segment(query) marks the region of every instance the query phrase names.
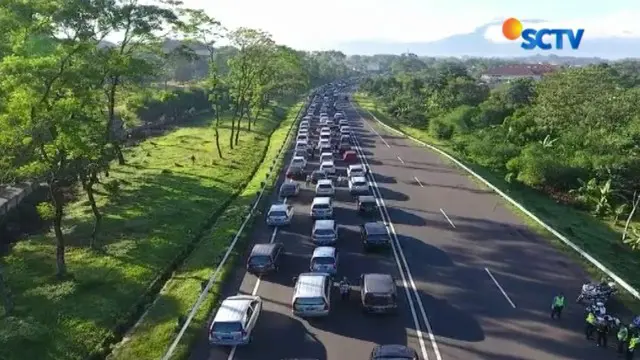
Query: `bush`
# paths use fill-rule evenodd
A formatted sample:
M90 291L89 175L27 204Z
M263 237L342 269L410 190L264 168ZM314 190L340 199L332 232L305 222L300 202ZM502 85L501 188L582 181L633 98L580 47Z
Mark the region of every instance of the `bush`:
M442 140L448 140L452 138L454 132L454 128L452 125L445 123L441 118L437 118L429 121L429 133L436 138Z

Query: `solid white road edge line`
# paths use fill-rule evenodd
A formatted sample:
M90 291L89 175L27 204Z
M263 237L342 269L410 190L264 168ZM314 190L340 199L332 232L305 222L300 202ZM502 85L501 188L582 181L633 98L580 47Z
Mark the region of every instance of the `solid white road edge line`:
M444 216L449 223L454 229L456 228L453 222L452 221L441 207L440 210L440 211Z
M516 306L510 298L502 287L495 278L488 268L484 267L486 272L490 277L494 283L506 299L515 310Z
M373 185L374 193L376 196L376 201L379 205L379 211L384 222L388 227L391 236L393 240L392 245L395 259L400 271L413 315L414 315L414 321L417 321L417 316L415 316L415 309L409 293L404 272L402 266L400 266L398 257L400 258L406 270L406 274L410 284L411 288L415 295L418 306L423 320L426 326L428 335L432 345L437 360L442 360L440 352L429 320L412 275L410 269L403 252L393 224L386 208L386 205L382 197L377 183L373 174L369 172L369 176ZM357 137L354 137L356 149L360 154L361 160L367 168L370 168L367 158L360 147ZM416 324L416 331L418 335L424 358L428 360L422 337L421 325ZM366 123L358 110L351 104L353 110L355 110L361 121Z
M424 186L419 179L415 176L414 177L414 178L419 185L420 187L424 187Z
M258 292L261 281L261 276L258 276L256 282L252 291L252 295L255 296ZM279 228L278 227L274 227L269 243L273 243L275 240ZM238 346L233 346L229 354L227 360L231 360L234 358L237 347ZM286 204L287 198L283 199L283 204Z
M444 151L432 145L426 143L414 137L408 135L386 124L380 120L368 110L364 109L376 122L385 128L395 133L405 137L445 157L487 186L508 202L548 231L565 244L571 248L600 270L619 284L624 289L637 299L640 299L640 292L633 287L596 259L549 225L494 185L458 160ZM367 121L364 122L372 129L374 133L378 134Z

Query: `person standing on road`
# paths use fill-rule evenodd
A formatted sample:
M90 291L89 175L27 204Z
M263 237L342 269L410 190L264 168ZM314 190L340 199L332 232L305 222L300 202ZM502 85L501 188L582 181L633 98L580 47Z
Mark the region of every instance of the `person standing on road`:
M565 298L563 293L558 294L560 295L555 296L552 303L551 312L551 318L553 319L557 316L558 319L562 318L561 317L562 310L564 309L565 305Z
M636 335L629 340L629 345L626 352L626 360L633 360L634 354L635 349L640 341L640 338Z
M617 351L619 354L623 354L626 349L627 342L629 337L629 332L627 326L623 323L621 323L619 329L617 333Z
M596 323L596 319L595 315L591 312L589 312L585 320L585 335L587 340L591 340L592 335L595 328Z
M609 326L608 322L604 319L602 318L598 318L596 331L597 329L597 346L605 348L607 347L608 340Z

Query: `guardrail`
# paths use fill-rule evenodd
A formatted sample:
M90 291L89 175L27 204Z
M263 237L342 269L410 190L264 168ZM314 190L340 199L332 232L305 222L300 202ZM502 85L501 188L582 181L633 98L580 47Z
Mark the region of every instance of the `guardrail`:
M404 132L386 124L369 111L369 110L362 108L377 122L386 128L434 151L440 154L453 162L458 166L473 176L510 203L556 237L563 243L571 248L593 265L613 280L636 299L640 300L640 292L633 287L600 262L567 238L535 215L515 200L458 160L446 152L432 145L426 143L405 133Z
M243 221L227 250L201 292L198 298L192 307L174 340L162 358L164 360L169 360L173 354L183 336L212 287L218 279L221 271L233 251L245 228L253 216L267 188L266 180L257 194L256 198L245 216ZM290 141L293 130L299 122L309 106L312 97L309 97L304 104L300 106L296 118L292 124L280 148L276 157L272 162L269 173L265 174L267 179L272 176L272 171L280 171L274 168L278 161L285 153Z

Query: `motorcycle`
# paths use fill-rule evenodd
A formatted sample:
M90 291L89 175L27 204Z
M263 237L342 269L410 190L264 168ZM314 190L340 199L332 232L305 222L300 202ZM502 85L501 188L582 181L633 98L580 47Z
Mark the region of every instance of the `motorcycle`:
M584 309L586 310L584 311L593 313L596 317L602 317L607 315L607 310L603 301L594 301Z
M593 302L597 302L599 301L605 303L615 294L616 290L614 282L603 282L599 283L591 283L583 284L581 291L579 295L576 300L576 303L580 303L584 301Z

